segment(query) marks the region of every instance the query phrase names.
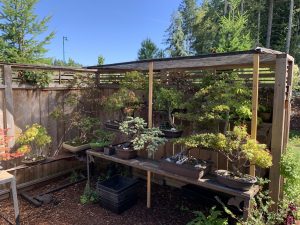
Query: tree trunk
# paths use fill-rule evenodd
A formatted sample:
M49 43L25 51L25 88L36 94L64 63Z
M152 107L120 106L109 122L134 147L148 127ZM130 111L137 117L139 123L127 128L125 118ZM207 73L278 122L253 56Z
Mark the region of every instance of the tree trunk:
M290 0L290 7L289 18L288 29L286 41L286 53L289 53L290 49L291 35L292 31L293 19L293 14L294 4L294 0Z
M274 0L269 0L269 5L268 20L268 26L267 31L266 46L268 48L270 48L271 36L272 31L273 15Z
M228 9L228 0L224 0L224 16L227 15Z
M260 44L260 34L261 18L261 0L259 0L258 10L258 14L257 17L258 15L257 24L257 36L256 45L259 46Z

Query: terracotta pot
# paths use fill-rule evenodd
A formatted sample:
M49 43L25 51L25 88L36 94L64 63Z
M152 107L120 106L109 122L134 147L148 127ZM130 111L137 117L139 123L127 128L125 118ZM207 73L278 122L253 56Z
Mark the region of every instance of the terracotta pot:
M211 163L208 163L206 168L204 169L193 167L195 166L185 164L181 165L177 164L173 162L169 162L165 160L161 160L159 166L160 168L164 170L181 176L188 177L194 179L200 179L204 176L210 172L211 167Z
M228 187L235 189L241 190L242 191L246 191L250 190L252 186L256 183L257 179L255 177L248 175L251 180L247 180L242 178L234 178L230 176L231 172L226 170L216 170L215 173L217 177L217 181L222 184L223 184Z
M75 153L85 150L90 149L90 144L86 144L78 146L73 146L68 144L64 142L62 146L63 146L63 149L70 152Z
M137 157L137 150L129 149L124 149L121 147L115 147L116 149L117 157L121 158L122 159L129 160L127 159L132 159Z

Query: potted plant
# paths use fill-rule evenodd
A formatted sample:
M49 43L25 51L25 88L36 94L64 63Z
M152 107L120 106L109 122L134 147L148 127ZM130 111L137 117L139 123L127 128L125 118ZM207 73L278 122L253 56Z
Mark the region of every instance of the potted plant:
M90 144L91 149L102 152L104 151L104 147L111 145L112 142L115 136L113 133L99 129L93 133L95 137L95 138Z
M160 161L160 168L169 172L194 179L200 179L204 176L210 171L212 163L208 161L202 160L191 156L187 156L186 152L182 152L180 153L170 157L168 157Z
M160 137L164 134L157 128L147 128L147 123L142 118L138 117L132 118L134 117L127 117L125 121L120 124L120 131L128 136L129 141L123 144L116 146L117 156L123 159L129 159L137 157L137 151L145 149L151 154L155 152L161 144L165 143L167 139Z
M51 138L48 134L46 128L42 126L36 123L31 126L27 126L25 131L17 138L16 143L22 145L18 148L18 152L23 153L25 154L25 158L22 162L25 164L34 164L39 163L45 160L46 160L47 156L46 148L51 142Z
M264 144L260 144L255 140L251 139L246 130L246 126L235 126L233 131L228 131L224 134L220 133L207 133L194 135L178 140L177 143L181 143L190 148L204 148L210 150L216 151L225 156L232 164L232 171L222 170L216 170L215 173L219 182L229 187L239 189L244 191L250 189L256 181L255 177L243 173L243 168L249 167L250 163L258 166L262 168L269 168L272 164L272 157Z
M140 109L143 104L141 99L136 92L145 90L147 82L145 76L136 71L132 71L125 74L124 79L120 83L120 89L113 94L107 97L102 97L101 101L103 106L106 111L111 112L119 112L119 116L117 120L108 120L105 124L106 127L112 129L117 130L121 122L128 116L134 116L135 112Z
M251 93L246 85L244 81L239 80L238 74L232 72L230 73L225 73L214 75L208 73L208 76L204 76L197 92L186 101L185 102L183 107L187 109L187 112L183 113L176 113L175 117L180 119L189 121L193 124L195 133L197 128L196 125L201 124L209 124L213 129L211 130L224 133L229 130L232 123L237 123L241 124L250 119L252 114L251 111Z
M108 141L108 137L104 137L104 133L98 131L100 130L100 121L97 119L92 117L86 116L76 115L74 114L73 118L72 116L70 127L77 130L78 134L73 138L67 141L63 142L63 148L68 151L75 153L91 148L90 142L91 143L95 143L98 141L104 141L104 142ZM99 132L101 135L97 137L97 133L99 135ZM104 140L101 140L101 138L104 138Z
M181 109L182 104L183 100L183 93L175 89L162 87L156 92L154 101L155 107L158 110L162 110L167 112L168 118L168 122L166 123L161 123L160 128L164 134L166 138L176 138L181 136L182 134L182 130L179 130L177 126L175 125L174 121L173 112L176 110Z

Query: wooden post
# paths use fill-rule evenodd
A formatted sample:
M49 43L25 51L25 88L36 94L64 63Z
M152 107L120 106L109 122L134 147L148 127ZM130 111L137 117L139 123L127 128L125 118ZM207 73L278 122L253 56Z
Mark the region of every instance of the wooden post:
M257 125L258 117L257 113L258 107L258 98L259 78L259 61L260 59L259 54L254 54L253 57L253 78L252 97L252 111L251 130L251 138L256 140L257 134ZM250 165L250 175L255 176L255 165Z
M149 171L147 171L147 208L151 208L151 172Z
M282 185L280 171L280 163L281 157L284 147L285 111L286 89L287 67L288 63L287 54L282 54L277 56L276 62L275 77L274 94L273 115L272 130L271 149L273 160L273 164L270 170L270 175L269 177L271 181L269 187L271 197L274 202L278 203L281 195L282 189ZM273 208L273 209L277 211L278 207L276 203Z
M15 132L14 113L13 101L12 84L12 69L10 65L4 65L3 72L5 88L4 97L5 95L4 108L5 108L4 113L4 128L8 128L9 129L7 133L8 136L15 136ZM12 147L14 144L14 139L9 143L9 147Z
M149 89L148 106L148 127L152 129L153 123L152 119L153 120L152 116L153 110L153 66L154 68L153 62L150 62L149 65Z

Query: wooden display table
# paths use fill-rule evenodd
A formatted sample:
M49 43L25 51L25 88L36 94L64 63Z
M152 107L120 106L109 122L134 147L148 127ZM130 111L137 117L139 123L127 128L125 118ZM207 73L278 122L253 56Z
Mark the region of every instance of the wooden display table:
M16 183L16 181L15 176L14 176L9 173L5 171L0 171L0 185L10 183L10 186L12 193L13 202L15 215L15 221L17 225L19 225L20 224L19 211L17 196Z
M114 155L110 156L104 154L100 152L96 152L92 150L86 150L87 158L87 164L88 180L88 184L90 184L90 175L89 164L93 161L93 157L97 157L125 165L135 168L147 171L147 207L150 208L151 206L151 173L160 175L171 178L191 184L192 184L219 192L225 193L233 197L229 199L227 204L235 206L239 208L239 204L243 202L244 207L243 210L243 218L246 219L248 218L249 209L250 205L250 200L258 193L259 187L254 185L249 191L245 192L229 188L217 183L215 177L211 176L206 176L203 178L198 180L185 177L174 174L166 171L159 168L159 162L154 160L142 158L139 157L134 159L128 160L124 160L119 158Z

